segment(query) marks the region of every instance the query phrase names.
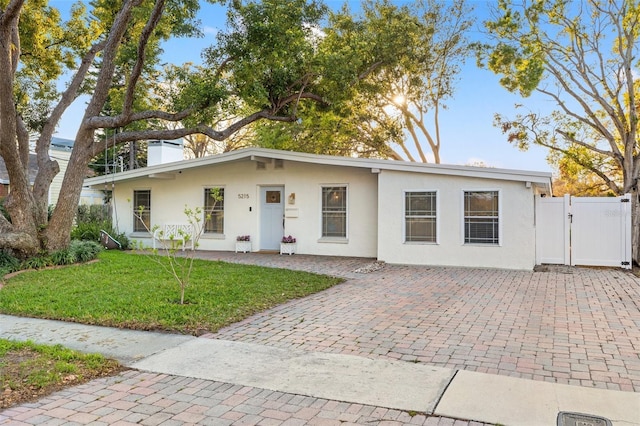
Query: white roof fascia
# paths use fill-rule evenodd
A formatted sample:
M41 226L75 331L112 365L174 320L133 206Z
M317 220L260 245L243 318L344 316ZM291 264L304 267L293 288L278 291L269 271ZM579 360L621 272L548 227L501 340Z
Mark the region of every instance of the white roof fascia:
M548 172L540 172L480 167L421 163L392 160L371 159L322 155L258 148L248 148L216 155L141 168L129 171L85 179L85 185L95 185L132 179L146 177L153 174L171 173L211 165L231 162L246 159L252 160L269 158L308 163L349 167L378 169L384 172L385 170L429 174L460 176L539 183L550 187L552 174Z

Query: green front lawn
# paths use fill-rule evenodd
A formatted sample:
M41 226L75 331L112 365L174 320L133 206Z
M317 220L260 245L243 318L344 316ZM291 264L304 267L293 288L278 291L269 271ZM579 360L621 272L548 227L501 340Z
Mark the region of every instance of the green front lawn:
M195 260L190 285L186 288L184 305L179 304L180 289L177 281L147 256L115 251L105 251L99 255L99 262L56 269L31 271L20 274L6 281L0 293L0 312L6 314L72 321L83 323L143 330L161 330L198 335L218 329L276 305L320 291L339 283L341 279L297 271L233 264L215 261Z

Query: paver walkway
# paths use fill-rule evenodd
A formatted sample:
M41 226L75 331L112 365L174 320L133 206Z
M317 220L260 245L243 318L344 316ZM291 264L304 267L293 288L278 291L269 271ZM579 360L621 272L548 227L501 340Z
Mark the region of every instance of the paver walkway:
M30 404L26 404L0 412L0 424L15 426L38 425L73 425L88 424L94 426L112 425L125 426L139 424L148 425L176 426L197 424L202 425L264 425L301 426L306 425L331 426L366 425L394 426L407 425L446 426L490 426L481 422L467 421L435 416L428 417L421 413L413 413L359 404L352 404L212 381L176 376L130 371L117 376L101 379L57 393Z
M547 272L538 272L388 265L378 271L357 274L353 271L373 265L370 259L347 259L297 255L241 254L218 252L199 252L205 258L299 269L347 277L348 281L336 287L304 299L290 302L228 327L208 337L270 345L278 347L404 360L437 366L598 388L640 392L640 279L624 270L556 267Z
M552 272L531 272L387 265L381 269L369 259L198 252L204 258L312 271L347 277L348 281L324 292L271 309L206 337L249 342L290 349L359 355L370 358L391 359L575 385L638 392L640 388L640 281L629 273L610 269L552 268ZM350 424L479 426L483 423L323 399L201 379L140 371L128 371L123 374L67 389L33 403L23 405L0 412L0 425L56 424L129 425L241 424L250 425L346 425Z

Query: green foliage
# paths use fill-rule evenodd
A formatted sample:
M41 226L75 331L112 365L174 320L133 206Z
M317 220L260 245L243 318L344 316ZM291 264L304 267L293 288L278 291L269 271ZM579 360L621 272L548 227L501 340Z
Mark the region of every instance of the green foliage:
M0 279L4 275L18 270L20 266L20 260L13 256L9 253L3 250L0 250Z
M122 251L123 250L128 250L132 248L132 244L131 240L127 237L126 233L123 232L119 233L110 234L114 239L120 243Z
M617 195L635 191L640 172L638 168L638 102L640 91L636 75L637 59L640 54L640 5L637 1L543 0L523 3L509 0L500 0L491 20L484 23L488 31L488 43L478 48L479 63L501 76L501 84L508 90L526 97L535 92L550 101L558 109L545 117L536 112L520 114L510 119L498 115L496 123L512 142L523 150L533 143L549 149L549 159L562 175L569 188L587 194L609 192Z
M57 251L51 254L51 260L54 265L68 265L76 263L78 260L76 256L76 253L68 248L68 249Z
M326 103L300 103L294 108L295 116L301 118L294 123L262 122L255 124L256 143L261 146L315 153L369 157L402 158L396 151L406 154L405 140L408 135L419 152L423 143L433 151L435 160L439 161L438 151L440 146L437 117L437 111L452 94L461 64L471 52L465 35L472 24L463 0L442 4L435 1L418 1L401 6L383 0L363 2L361 12L356 16L346 8L330 14L321 36L313 39L314 58L309 73L317 73L319 78L309 80L309 90L320 96ZM435 117L431 132L423 117ZM393 102L396 95L402 95L405 101L401 104ZM427 161L425 155L421 155L420 161Z
M162 266L139 255L117 251L102 251L99 257L100 261L87 265L23 273L7 281L0 293L0 313L73 321L83 323L147 330L161 330L199 335L208 332L214 332L225 326L292 299L302 297L323 290L339 283L341 279L304 272L194 259L193 275L185 295L185 304L180 304L175 291L175 279L164 272Z
M79 223L72 229L71 234L71 238L74 239L81 240L100 241L100 231L106 228L111 229L111 222L90 222L88 223Z
M19 270L32 269L42 269L51 266L55 266L68 265L76 263L83 263L95 259L102 250L102 246L96 242L92 241L83 241L73 240L69 246L65 249L54 252L50 254L42 254L32 257L21 262L18 268Z
M43 1L25 2L20 18L20 32L21 64L16 75L16 82L14 92L19 110L29 129L33 131L40 131L51 111L53 103L59 97L55 82L66 71L75 69L79 56L96 40L102 35L95 22L87 20L86 5L80 2L74 4L71 8L69 20L63 23L59 10Z
M73 240L68 248L52 253L50 257L52 265L68 265L76 263L84 263L89 261L95 259L102 250L102 246L94 241L85 241Z
M71 232L71 236L72 240L79 240L96 242L100 242L101 236L101 231L105 231L121 244L122 249L130 249L130 242L125 233L117 233L112 224L110 207L107 205L79 205L76 216L76 224Z
M219 34L217 47L207 50L204 57L207 63L217 70L222 61L232 57L231 62L225 67L230 76L229 82L234 91L248 106L259 109L274 107L276 101L305 88L309 78L319 73L314 68L314 40L318 39L314 33L327 10L326 6L314 0L267 0L260 2L247 2L233 1L229 6L227 26L229 30Z
M106 205L79 205L77 209L76 218L77 223L85 223L96 222L100 223L109 222L111 219L111 214L110 207Z
M53 265L53 262L50 256L45 254L42 254L32 257L21 262L20 270L33 269L41 269Z

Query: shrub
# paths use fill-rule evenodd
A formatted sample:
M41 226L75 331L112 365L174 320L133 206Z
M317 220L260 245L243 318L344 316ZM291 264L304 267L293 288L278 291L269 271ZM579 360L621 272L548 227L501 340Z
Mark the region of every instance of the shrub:
M68 250L72 253L78 262L86 262L95 259L102 249L102 246L96 242L92 241L81 241L75 240L71 242Z
M31 258L25 260L21 262L20 267L21 270L28 269L40 269L52 265L53 263L50 256L44 255L38 255Z
M83 222L78 224L72 229L71 236L72 240L86 240L100 242L100 232L102 229L109 230L111 226L111 224L107 222Z
M18 270L20 266L20 261L16 258L7 252L1 249L0 254L0 279L4 275Z
M54 265L68 265L76 263L77 259L75 253L68 248L63 250L57 251L51 254L51 260Z
M86 262L95 259L102 248L99 244L93 241L88 241L72 240L68 248L54 252L50 255L51 264L56 265L68 265L80 262Z
M105 222L111 223L110 209L108 205L79 205L77 210L76 219L76 223Z
M106 232L121 244L121 249L129 249L131 245L130 241L125 233L119 233L113 228L110 216L110 210L108 205L79 205L76 217L76 225L71 232L71 239L76 240L93 241L99 243L102 229Z
M120 233L116 235L110 234L111 235L112 235L114 239L120 243L123 250L127 250L131 248L131 242L125 233Z

